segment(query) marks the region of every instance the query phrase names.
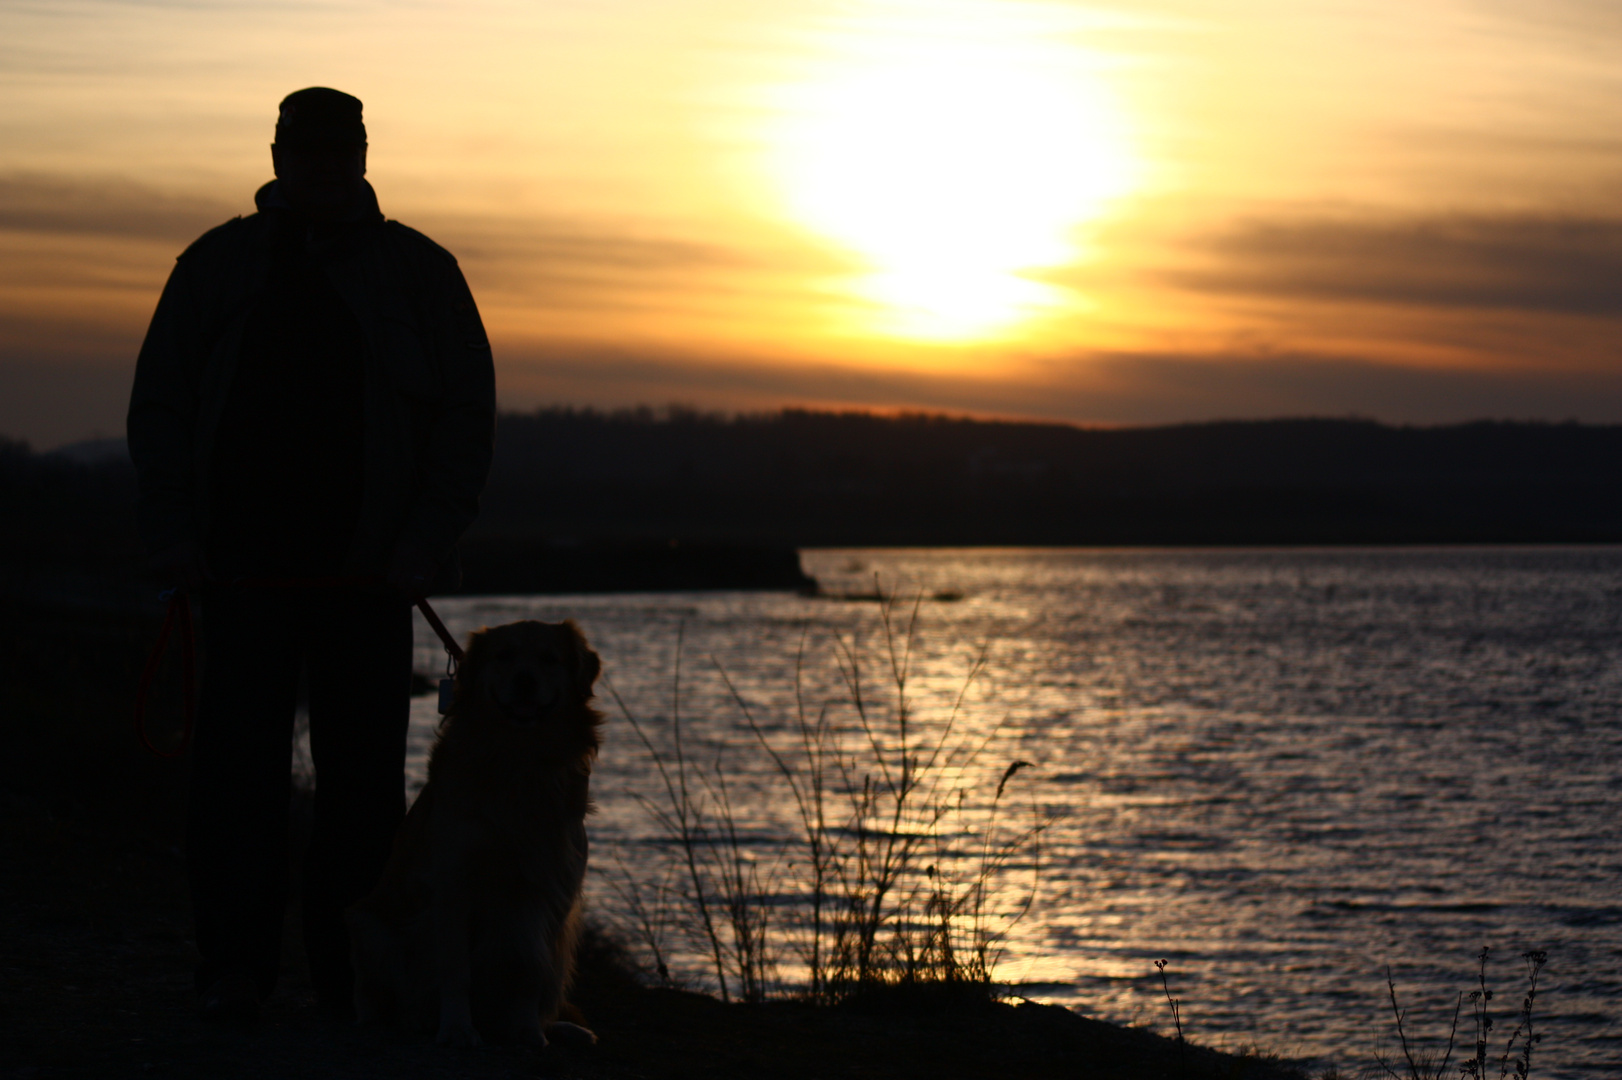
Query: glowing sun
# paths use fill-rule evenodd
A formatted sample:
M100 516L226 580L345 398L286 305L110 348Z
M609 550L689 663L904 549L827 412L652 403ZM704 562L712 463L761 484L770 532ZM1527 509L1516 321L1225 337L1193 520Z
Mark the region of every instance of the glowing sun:
M1132 169L1121 120L1093 55L1075 43L1075 27L1061 8L1003 0L932 0L926 4L883 2L838 27L812 77L788 89L776 133L776 171L795 219L859 256L870 272L854 284L857 294L874 305L876 329L907 338L957 340L992 336L1025 319L1075 299L1021 273L1076 261L1076 231L1130 186Z

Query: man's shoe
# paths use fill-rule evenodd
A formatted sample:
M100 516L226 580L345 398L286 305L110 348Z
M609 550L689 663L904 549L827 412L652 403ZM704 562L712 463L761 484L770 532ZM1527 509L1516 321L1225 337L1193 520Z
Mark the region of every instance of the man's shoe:
M204 1023L220 1026L249 1026L257 1020L260 1006L260 997L256 980L244 973L232 973L217 979L202 995L200 1003L200 1016Z

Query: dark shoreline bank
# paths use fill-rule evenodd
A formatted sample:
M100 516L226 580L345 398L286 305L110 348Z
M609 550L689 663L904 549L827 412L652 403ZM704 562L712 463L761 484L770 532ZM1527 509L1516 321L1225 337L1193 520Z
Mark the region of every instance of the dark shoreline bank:
M459 544L462 580L454 595L601 593L741 589L815 592L818 583L802 571L798 550L788 545L666 541L562 544L538 537L475 535Z
M503 538L490 547L475 539L471 556L462 559L462 585L429 593L431 597L592 595L597 594L725 591L789 592L836 601L881 599L870 580L853 591L819 581L804 571L799 558L804 549L772 544L686 543L667 541L590 544L556 544L544 539ZM117 566L66 567L48 564L23 567L0 561L0 600L91 611L161 614L160 588L132 558ZM1098 552L1225 552L1476 549L1481 550L1598 549L1622 546L1622 541L1552 542L1531 543L1377 543L1066 545L850 545L854 550L1006 550ZM960 600L960 594L950 590L933 596L937 600Z

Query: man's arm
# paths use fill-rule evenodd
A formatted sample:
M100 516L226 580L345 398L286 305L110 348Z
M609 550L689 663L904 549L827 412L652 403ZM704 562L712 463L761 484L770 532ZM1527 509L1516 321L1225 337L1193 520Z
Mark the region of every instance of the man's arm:
M183 256L170 274L139 354L127 418L127 441L139 484L138 515L140 530L152 569L168 582L194 588L202 584L203 572L194 519L195 477L195 441L199 394L196 382L200 364L191 353L197 337L197 313L187 262Z
M420 592L428 575L449 556L450 550L477 515L479 496L486 482L493 449L495 421L495 384L491 351L473 297L458 267L448 257L439 265L433 298L434 334L441 374L442 402L430 432L419 491L391 561L388 578L398 587Z

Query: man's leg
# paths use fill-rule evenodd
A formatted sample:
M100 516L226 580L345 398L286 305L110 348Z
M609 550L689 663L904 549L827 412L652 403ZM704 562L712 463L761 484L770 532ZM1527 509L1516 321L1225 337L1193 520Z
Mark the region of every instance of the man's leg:
M409 713L412 652L411 608L407 602L394 596L344 591L312 592L307 600L311 752L316 774L314 817L305 874L304 909L305 943L315 987L325 1009L341 1015L350 1007L353 982L344 909L370 892L380 877L404 811L404 760Z
M299 662L296 636L286 596L271 590L219 590L203 603L203 671L193 755L188 819L187 864L201 963L196 974L199 993L205 993L227 976L251 976L262 999L272 991L278 974L280 934L286 899L291 751Z

